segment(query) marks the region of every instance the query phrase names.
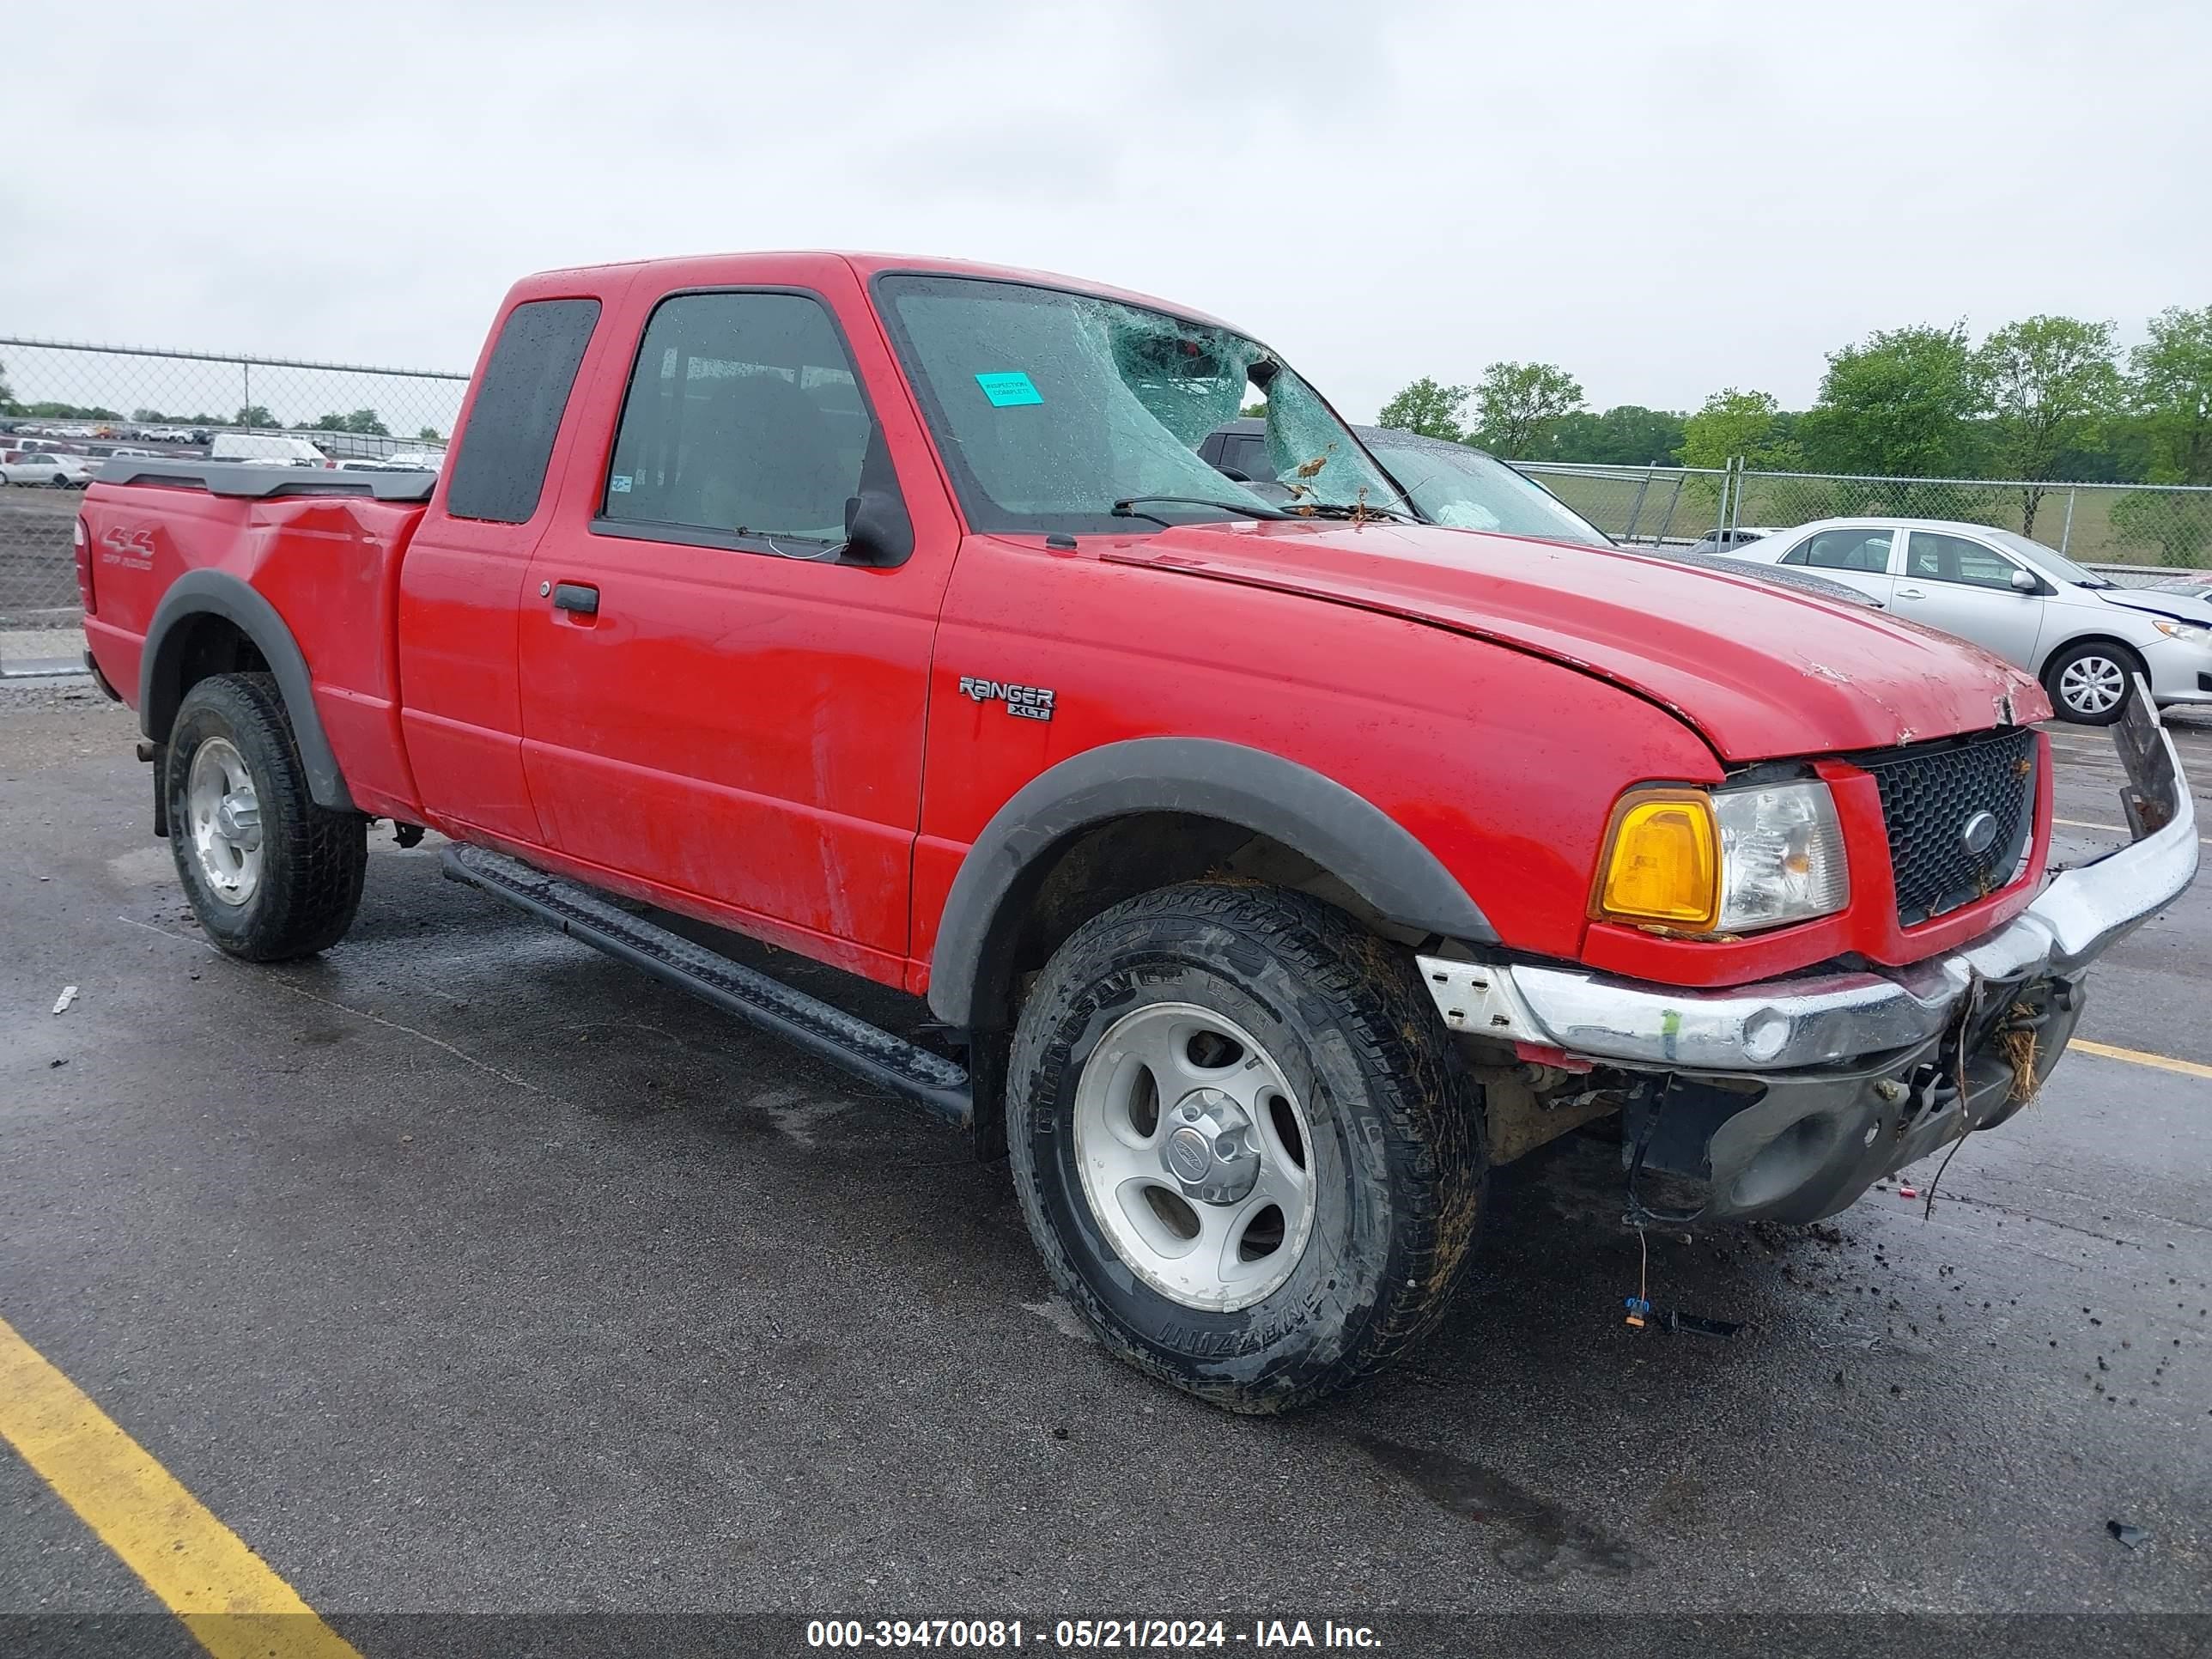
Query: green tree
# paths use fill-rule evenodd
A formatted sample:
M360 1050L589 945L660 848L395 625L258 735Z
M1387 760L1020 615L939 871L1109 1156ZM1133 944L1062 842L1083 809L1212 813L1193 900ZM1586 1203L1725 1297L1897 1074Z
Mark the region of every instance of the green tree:
M417 431L416 437L418 441L436 443L444 442L442 436L435 428L428 425L424 425Z
M2024 534L2033 536L2037 512L2064 451L2093 444L2101 422L2117 411L2122 400L2122 382L2114 360L2113 325L2039 313L1992 332L1974 354L1974 366L1984 401L1993 411L1997 444L1996 464L2004 476L2027 481L2021 493Z
M1671 463L1683 437L1685 416L1632 405L1618 405L1600 414L1581 410L1562 416L1553 422L1528 459L1610 465L1662 465Z
M2152 448L2152 478L2160 482L2212 484L2212 305L2197 312L2171 307L2149 321L2148 340L2130 352L2129 401L2144 422Z
M1406 386L1381 407L1376 423L1380 426L1455 441L1463 436L1460 416L1472 392L1468 386L1443 385L1425 375Z
M1980 412L1982 395L1963 323L1947 328L1913 326L1872 332L1864 343L1830 353L1818 400L1798 425L1797 435L1811 465L1823 471L1881 476L1956 477L1969 465L1970 420Z
M387 428L374 409L361 409L347 413L328 412L318 417L310 429L381 436L390 435Z
M14 414L17 408L12 390L8 380L4 364L0 364L0 413Z
M231 423L240 427L259 428L276 428L280 424L266 406L255 404L242 407L236 413Z
M1579 383L1556 364L1501 362L1489 364L1474 390L1476 411L1476 426L1467 440L1506 459L1526 459L1540 445L1553 424L1583 406L1583 390Z
M1677 453L1684 466L1718 469L1740 456L1748 466L1771 471L1793 471L1802 465L1802 453L1789 434L1791 425L1771 393L1728 387L1710 395L1698 411L1685 420L1683 438Z

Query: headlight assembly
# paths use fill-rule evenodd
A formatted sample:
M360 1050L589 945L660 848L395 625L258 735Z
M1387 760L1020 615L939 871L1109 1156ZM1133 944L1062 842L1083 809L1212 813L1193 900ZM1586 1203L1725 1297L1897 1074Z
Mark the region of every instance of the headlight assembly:
M1614 808L1592 909L1598 918L1694 934L1727 934L1764 929L1833 914L1846 908L1850 896L1848 864L1840 826L1828 787L1815 779L1717 790L1662 788L1633 790Z

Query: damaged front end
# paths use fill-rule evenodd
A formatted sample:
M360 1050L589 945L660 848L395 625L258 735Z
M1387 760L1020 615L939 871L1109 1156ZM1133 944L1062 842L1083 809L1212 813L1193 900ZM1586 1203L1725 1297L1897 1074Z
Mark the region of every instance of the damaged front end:
M2194 876L2200 854L2193 805L2172 742L2141 688L2115 737L2129 779L2123 799L2135 838L2129 847L2055 876L2020 915L1953 953L1899 969L1828 973L1705 992L1620 979L1568 968L1425 954L1419 963L1445 1024L1491 1052L1511 1043L1524 1064L1491 1071L1496 1079L1565 1078L1548 1090L1510 1085L1503 1101L1510 1155L1536 1143L1522 1118L1551 1119L1556 1133L1616 1105L1621 1115L1631 1218L1680 1226L1767 1218L1802 1224L1842 1211L1876 1181L1977 1131L2001 1124L2031 1101L2062 1054L2083 1012L2086 972L2097 957L2179 896ZM1665 1200L1646 1202L1646 1177L1666 1189ZM1559 1062L1540 1071L1524 1062L1540 1053Z

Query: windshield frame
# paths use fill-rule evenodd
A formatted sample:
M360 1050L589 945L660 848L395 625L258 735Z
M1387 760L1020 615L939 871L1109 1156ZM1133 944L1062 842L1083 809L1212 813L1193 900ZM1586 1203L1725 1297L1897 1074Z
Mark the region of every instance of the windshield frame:
M1383 465L1334 404L1265 342L1226 323L1161 302L1070 282L919 266L899 266L876 270L866 279L870 302L942 466L964 527L971 533L1021 536L1109 534L1120 538L1152 535L1171 526L1137 515L1113 514L1110 501L1097 514L1009 514L991 496L949 435L956 430L926 373L896 303L902 281L953 282L1029 290L1151 313L1182 327L1226 334L1256 348L1261 361L1301 386L1338 426L1349 449L1396 494L1375 507L1425 521L1395 475ZM1262 512L1228 517L1185 519L1176 523L1236 523L1304 517L1296 502L1255 499ZM1218 481L1225 491L1242 488L1223 476ZM1332 520L1316 515L1310 521L1318 524Z

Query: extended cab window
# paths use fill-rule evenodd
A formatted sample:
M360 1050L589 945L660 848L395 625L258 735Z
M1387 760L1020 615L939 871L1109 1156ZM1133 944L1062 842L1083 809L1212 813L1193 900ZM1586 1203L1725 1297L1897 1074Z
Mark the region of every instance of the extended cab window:
M1873 574L1887 573L1893 539L1893 532L1857 528L1821 532L1781 558L1780 563Z
M661 526L718 546L786 540L821 544L801 550L811 557L844 543L847 501L856 495L874 426L846 350L824 306L811 297L784 292L684 294L662 301L647 327L629 389L603 501L602 520L641 530Z
M576 374L601 308L597 299L566 299L528 302L517 306L505 321L487 365L459 442L447 495L447 511L456 517L516 524L527 522L537 511L554 444Z

